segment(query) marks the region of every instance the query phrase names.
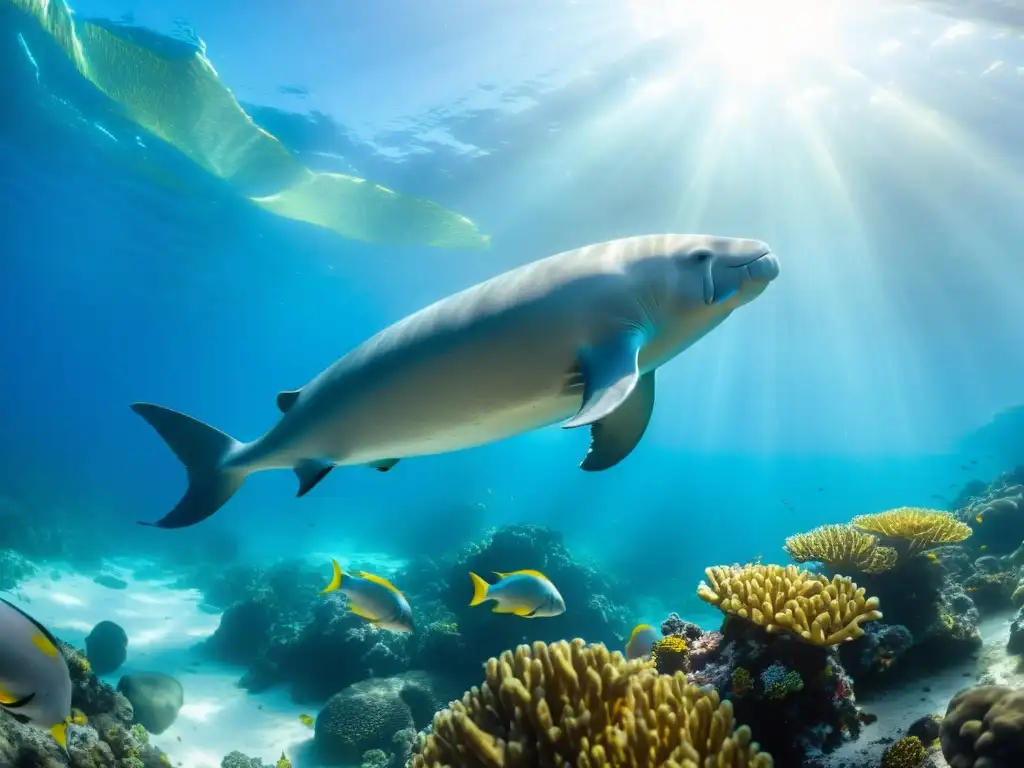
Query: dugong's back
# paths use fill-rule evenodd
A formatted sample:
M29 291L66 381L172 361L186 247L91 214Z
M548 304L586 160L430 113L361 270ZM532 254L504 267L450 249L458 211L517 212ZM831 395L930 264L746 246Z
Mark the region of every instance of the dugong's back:
M631 266L664 250L661 238L641 237L607 242L558 254L520 267L448 297L392 325L347 354L308 384L301 397L317 404L317 419L330 421L330 443L344 443L347 454L339 463L353 463L379 458L386 445L404 455L441 452L488 442L550 423L565 416L578 402L579 392L566 388L572 378L576 352L634 309Z

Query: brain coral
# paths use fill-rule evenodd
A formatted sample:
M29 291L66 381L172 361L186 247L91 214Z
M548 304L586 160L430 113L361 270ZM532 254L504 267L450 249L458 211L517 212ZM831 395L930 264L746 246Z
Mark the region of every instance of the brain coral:
M972 532L970 527L948 512L918 508L902 507L883 512L855 517L852 522L852 526L861 531L898 540L909 556L943 545L958 543L968 538Z
M890 570L896 565L897 551L891 547L879 546L875 537L857 530L849 525L825 525L807 532L788 537L784 546L791 558L798 563L813 561L821 562L838 571L854 570L866 573L882 573Z
M603 645L588 645L580 640L523 646L488 661L485 682L435 716L433 733L420 740L411 761L412 768L440 768L447 765L462 768L601 768L772 768L772 758L760 752L747 727L734 728L732 704L687 683L681 672L673 676L659 675L648 662L624 660L620 653L609 653Z
M761 565L706 568L707 583L702 581L698 589L698 596L727 614L748 620L770 632L789 632L813 644L827 646L851 640L864 635L860 624L882 618L877 598L865 598L865 591L846 577L836 576L830 581L826 577L792 566Z
M1024 765L1024 689L1015 690L1002 686L979 686L959 692L950 702L940 728L940 741L943 753L951 768L1018 768Z

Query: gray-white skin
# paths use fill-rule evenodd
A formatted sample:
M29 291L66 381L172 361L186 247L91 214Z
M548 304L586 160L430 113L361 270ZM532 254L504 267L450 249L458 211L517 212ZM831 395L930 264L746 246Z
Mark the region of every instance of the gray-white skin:
M299 496L307 493L335 466L365 465L387 472L402 458L444 453L483 445L562 421L565 428L591 426L591 445L580 467L591 472L613 467L633 450L647 428L654 403L655 370L708 333L739 307L757 297L779 273L778 260L763 241L699 235L651 235L614 240L554 255L515 269L435 303L390 326L349 352L299 390L281 392L276 400L283 417L261 438L245 444L178 411L147 403L132 405L161 435L188 468L189 488L176 507L154 525L170 529L194 524L213 514L236 492L248 474L266 469L293 468L299 479Z
M6 600L0 597L0 702L0 706L20 723L32 725L48 732L56 739L62 748L66 748L66 730L71 714L72 685L66 661L59 649L59 643L45 627Z

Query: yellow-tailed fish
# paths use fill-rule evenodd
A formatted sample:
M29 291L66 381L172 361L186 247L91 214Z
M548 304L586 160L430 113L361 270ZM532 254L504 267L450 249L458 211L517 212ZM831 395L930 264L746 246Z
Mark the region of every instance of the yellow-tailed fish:
M349 606L354 613L379 627L399 632L412 632L414 627L411 609L401 592L385 578L361 571L357 575L343 571L337 562L332 559L333 577L330 583L320 594L339 591L349 597Z
M315 722L314 718L310 714L303 713L298 716L301 723L308 727L313 727Z
M492 612L499 613L510 613L524 618L551 617L564 613L566 607L563 599L554 585L544 574L534 570L521 570L508 573L494 572L501 580L491 586L475 573L470 573L474 590L474 594L469 606L475 606L487 600L497 601Z
M32 725L51 734L61 747L66 750L67 728L71 720L71 706L72 688L68 666L56 639L43 625L4 599L0 597L0 706L19 722Z
M652 625L646 624L640 624L634 628L626 644L625 649L626 658L631 660L641 658L650 655L654 644L659 638L659 633Z

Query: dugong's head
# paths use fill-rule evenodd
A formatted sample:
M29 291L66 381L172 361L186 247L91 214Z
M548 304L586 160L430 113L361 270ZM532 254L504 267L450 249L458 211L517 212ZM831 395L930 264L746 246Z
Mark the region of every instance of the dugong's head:
M664 254L672 263L670 293L688 303L699 300L708 306L720 305L731 310L758 297L779 274L779 262L768 245L758 240L697 235L671 235L666 238Z

